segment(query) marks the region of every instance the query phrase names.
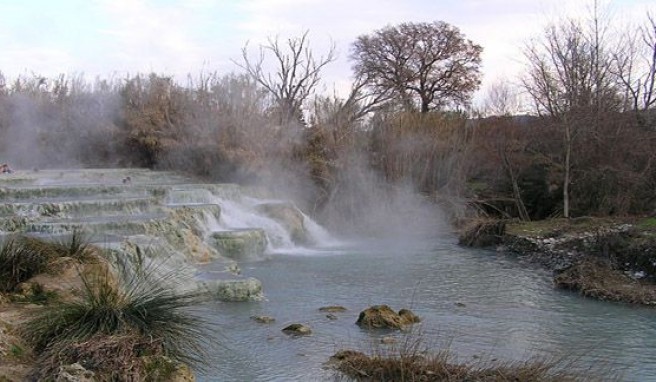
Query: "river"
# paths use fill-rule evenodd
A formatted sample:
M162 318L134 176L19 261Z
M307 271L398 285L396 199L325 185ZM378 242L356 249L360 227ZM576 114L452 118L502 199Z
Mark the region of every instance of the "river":
M456 361L481 362L492 360L522 360L535 356L547 359L562 359L561 366L602 373L614 373L626 381L656 381L656 310L584 299L573 293L554 290L548 272L496 252L467 249L457 246L454 237L444 236L432 241L419 242L383 240L347 244L325 249L276 253L262 261L241 264L244 274L262 280L267 300L261 302L239 303L214 302L201 308L201 312L215 327L210 370L198 376L200 381L310 381L333 380L335 374L323 368L323 363L340 348L373 349L384 353L389 346L381 344L381 337L394 336L400 344L421 338L421 347L430 350L450 349ZM360 311L374 304L389 304L393 309L410 308L424 320L409 333L393 333L362 330L354 324ZM310 325L314 334L304 337L291 337L281 332L281 328L296 322ZM332 320L317 308L329 305L341 305L349 309ZM270 315L277 320L272 324L261 324L249 319L254 315ZM203 271L211 272L211 265Z

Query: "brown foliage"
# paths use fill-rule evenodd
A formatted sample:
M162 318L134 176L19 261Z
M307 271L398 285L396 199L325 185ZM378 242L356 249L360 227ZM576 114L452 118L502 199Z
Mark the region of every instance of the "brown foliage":
M466 39L457 27L441 21L436 21L431 23L403 23L396 26L388 26L376 31L371 35L359 36L353 44L352 59L355 63L354 68L357 77L368 79L370 88L376 93L393 93L408 110L413 110L415 104L422 113L450 106L467 105L472 94L480 85L479 72L481 47Z

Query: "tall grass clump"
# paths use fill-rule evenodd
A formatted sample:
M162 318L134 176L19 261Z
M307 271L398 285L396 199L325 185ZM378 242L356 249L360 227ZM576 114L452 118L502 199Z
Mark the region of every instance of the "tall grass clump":
M431 351L423 346L421 334L411 333L399 344L386 349L374 348L365 353L352 350L342 350L333 355L329 363L336 371L336 380L364 382L412 382L417 381L428 382L577 382L606 380L607 381L619 380L611 374L606 374L601 378L601 369L584 374L577 371L576 359L569 360L565 358L552 360L540 358L532 358L522 361L499 361L494 358L465 363L457 362L448 350Z
M46 270L48 263L50 259L47 253L42 252L30 244L23 237L9 237L0 245L0 292L13 292L19 284Z
M76 228L67 239L62 240L52 243L54 249L58 255L58 257L69 257L81 261L86 261L93 255L95 248L90 242L89 237L82 231Z
M82 262L88 260L94 252L94 248L83 234L76 229L69 238L57 242L24 235L18 235L7 238L0 246L0 292L14 292L18 285L41 273L49 271L52 260L63 257L69 257Z
M204 361L205 322L189 310L202 301L199 292L179 292L172 288L172 273L163 272L156 264L146 262L140 252L135 258L112 256L113 269L108 268L100 272L80 275L83 285L82 295L78 300L57 302L25 324L22 334L40 356L35 374L36 379L56 373L60 365L70 364L84 360L87 368L111 380L143 380L151 368L148 356L157 359L162 357L203 368Z

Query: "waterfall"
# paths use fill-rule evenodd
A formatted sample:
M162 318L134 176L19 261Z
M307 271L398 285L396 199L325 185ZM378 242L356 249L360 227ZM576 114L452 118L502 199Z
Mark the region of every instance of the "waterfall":
M237 199L228 199L213 195L211 202L220 206L221 211L218 220L215 216L207 215L206 229L208 233L238 231L252 229L263 229L268 240L267 253L289 253L308 252L314 247L334 247L338 242L322 227L308 216L300 211L289 202L278 200L261 199L249 197L244 197ZM280 221L262 212L258 207L272 204L279 204L287 206L301 217L301 225L307 237L306 241L302 243L295 242L292 231Z
M221 216L214 226L216 231L221 231L238 230L250 228L260 228L264 230L268 239L269 252L281 249L290 249L295 247L289 232L278 222L257 212L252 204L247 204L243 202L232 201L215 197L215 203L220 205L221 209Z

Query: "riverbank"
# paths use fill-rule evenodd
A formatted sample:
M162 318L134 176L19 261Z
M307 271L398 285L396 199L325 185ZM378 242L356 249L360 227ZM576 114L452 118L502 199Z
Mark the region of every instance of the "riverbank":
M67 242L52 242L26 236L16 236L0 243L0 382L32 380L74 381L147 380L178 382L195 380L189 365L199 366L206 362L200 347L205 335L204 321L187 312L188 308L196 305L203 299L199 292L178 291L166 282L171 276L157 274L157 268L141 256L125 259L88 244L78 234L74 234Z
M584 217L572 219L554 219L532 222L497 220L480 220L468 222L460 227L460 244L465 246L495 249L499 252L515 255L522 261L543 266L554 273L554 287L578 291L583 296L602 300L644 305L656 305L656 218L601 218Z

